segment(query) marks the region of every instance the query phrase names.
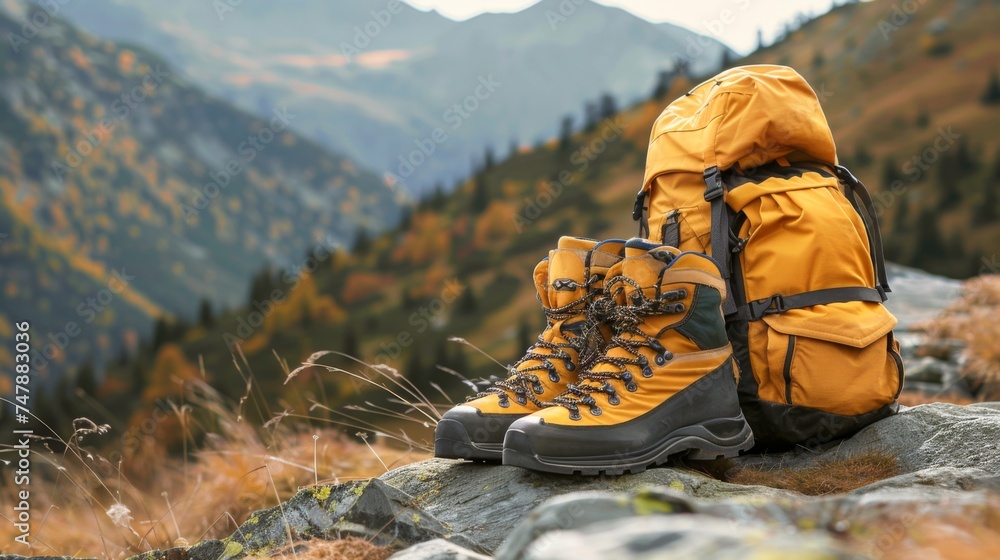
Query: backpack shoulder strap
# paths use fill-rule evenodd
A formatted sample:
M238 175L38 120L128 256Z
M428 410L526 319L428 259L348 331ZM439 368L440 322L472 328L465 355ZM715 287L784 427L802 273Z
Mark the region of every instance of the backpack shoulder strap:
M862 218L869 238L870 252L876 276L876 288L882 295L882 302L887 299L886 293L892 292L888 283L884 257L882 239L873 200L870 193L860 180L855 177L846 167L839 165L835 167L835 174L845 187L847 197ZM858 200L864 209L862 213Z

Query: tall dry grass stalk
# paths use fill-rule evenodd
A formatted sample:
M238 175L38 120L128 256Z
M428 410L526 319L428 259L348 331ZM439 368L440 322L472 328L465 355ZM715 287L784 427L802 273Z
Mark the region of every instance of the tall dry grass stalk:
M246 393L237 403L229 402L204 381L196 380L185 385L184 406L171 405L163 425L180 431L184 454L170 457L157 431L143 438L115 462L116 441L122 442L122 434L109 432L109 428L84 418L76 420L73 432L64 438L50 427L48 436L39 437L32 443L32 547L8 546L19 533L9 518L0 519L0 538L5 552L27 555L63 555L120 558L145 551L227 536L254 511L275 506L304 486L377 476L394 467L429 457L429 443L410 437L405 430L381 426L377 418L390 418L395 422L414 422L423 429L432 428L440 416L439 407L394 369L357 362L359 373L317 364L318 355L294 372L284 371L290 381L302 368L311 367L361 380L389 399L385 406L369 400L365 406L336 409L314 401L310 410L324 408L334 419L314 418L309 411L270 413L263 402L244 358L233 362L246 382ZM0 503L12 504L19 488L0 486ZM262 426L247 422L246 409L267 420ZM382 557L381 552L357 546L372 558ZM346 435L365 431L361 443ZM13 451L0 446L0 458ZM327 421L330 426L317 428L318 423Z

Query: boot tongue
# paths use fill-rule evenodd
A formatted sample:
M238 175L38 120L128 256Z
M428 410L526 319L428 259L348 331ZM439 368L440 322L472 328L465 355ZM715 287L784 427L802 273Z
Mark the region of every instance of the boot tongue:
M544 286L536 285L540 292L545 291L543 302L551 309L564 307L575 302L580 302L580 310L583 311L583 299L587 292L587 274L588 270L587 261L588 255L586 250L565 248L559 248L550 252L548 262L547 276ZM536 282L540 279L536 275Z
M657 246L651 249L625 246L625 258L621 263L621 274L633 281L622 283L624 291L616 293L616 301L619 305L631 303L633 294L641 290L645 296L651 298L656 297L656 288L660 281L660 273L663 269L678 253L677 249L666 246Z
M562 236L558 241L557 248L562 249L573 249L587 251L592 249L599 243L594 240L583 238L568 236Z

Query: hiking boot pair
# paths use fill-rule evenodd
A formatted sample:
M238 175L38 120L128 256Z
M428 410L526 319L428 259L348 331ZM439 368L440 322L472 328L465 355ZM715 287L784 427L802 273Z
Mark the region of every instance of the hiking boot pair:
M741 412L736 391L737 371L721 310L726 288L713 261L704 255L684 252L640 239L597 241L563 236L555 250L535 268L534 280L548 324L537 341L510 370L510 376L444 415L435 432L435 457L501 462L545 472L594 475L638 472L682 453L696 460L733 456L753 446L753 435Z

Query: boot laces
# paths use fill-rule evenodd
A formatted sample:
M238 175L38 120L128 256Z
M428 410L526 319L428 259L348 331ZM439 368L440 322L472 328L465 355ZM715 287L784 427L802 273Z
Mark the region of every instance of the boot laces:
M610 405L617 405L620 401L617 390L611 381L621 381L629 392L637 391L638 385L631 369L637 369L643 377L652 377L653 372L648 359L639 352L642 347L652 348L656 354L653 362L660 367L673 358L673 353L664 347L656 337L647 334L640 327L646 317L685 312L685 305L678 301L687 297L687 291L683 289L661 292L658 298L651 298L645 295L639 285L633 279L623 276L617 276L607 281L608 297L598 302L603 309L599 309L613 325L614 334L603 355L596 358L592 366L579 373L580 383L569 385L564 393L554 398L553 402L570 410L570 419L579 420L579 405L587 405L594 416L602 412L593 394L606 394ZM634 288L625 305L616 304L619 296L626 288L626 283ZM614 348L623 348L630 357L610 354ZM593 371L603 363L612 367Z
M552 360L562 360L566 371L573 371L593 361L599 348L594 342L595 337L599 337L599 326L591 320L589 311L599 291L589 289L592 285L600 280L600 276L594 274L583 285L586 289L583 296L565 305L555 308L543 308L549 329L555 329L557 334L551 341L544 338L544 334L539 335L537 341L528 348L524 356L507 368L509 377L494 382L492 386L474 396L470 400L494 394L498 395L500 407L508 407L511 393L519 404L524 405L529 401L539 408L551 405L541 400L536 396L545 392L539 373L544 372L551 382L556 383L560 380L559 371ZM565 324L570 320L583 316L586 318L581 321ZM576 351L577 360L566 350Z

